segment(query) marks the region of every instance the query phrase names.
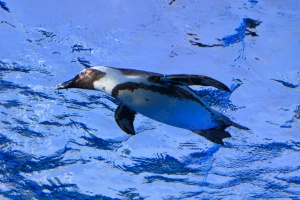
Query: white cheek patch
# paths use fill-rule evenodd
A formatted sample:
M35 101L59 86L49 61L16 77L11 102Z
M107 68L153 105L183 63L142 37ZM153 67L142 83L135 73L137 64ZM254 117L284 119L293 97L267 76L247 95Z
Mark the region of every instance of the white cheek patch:
M107 74L106 75L100 79L94 82L94 87L97 91L98 90L108 93L110 95L112 95L112 91L116 85L121 84L127 82L136 82L138 83L146 81L142 78L138 76L127 76L123 74L118 70L113 68L102 66L95 66L97 67L92 67L92 68L103 72Z
M127 78L122 73L115 69L103 66L96 66L98 67L93 67L93 69L96 69L105 73L106 73L106 75L100 79L94 82L94 87L96 90L100 90L107 93L111 95L113 88L117 85L121 83L126 82Z
M112 80L111 73L111 69L109 67L101 66L94 66L96 67L92 67L92 69L95 69L100 71L106 73L106 75L93 83L95 89L98 90L105 92L109 94L110 94L113 87L116 83L115 82L113 78Z
M107 93L111 95L111 93L113 89L116 85L117 84L115 80L110 77L108 77L107 75L101 78L101 79L94 82L94 87L96 90L100 90Z

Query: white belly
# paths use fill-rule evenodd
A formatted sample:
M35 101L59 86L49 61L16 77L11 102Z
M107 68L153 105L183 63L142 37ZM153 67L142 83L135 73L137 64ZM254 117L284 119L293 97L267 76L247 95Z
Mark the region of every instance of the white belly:
M119 92L118 99L133 110L146 116L157 121L170 125L190 130L203 130L210 129L221 125L213 120L219 114L213 110L209 107L203 101L203 105L191 100L183 100L153 91L140 88L136 90L132 91L124 90Z

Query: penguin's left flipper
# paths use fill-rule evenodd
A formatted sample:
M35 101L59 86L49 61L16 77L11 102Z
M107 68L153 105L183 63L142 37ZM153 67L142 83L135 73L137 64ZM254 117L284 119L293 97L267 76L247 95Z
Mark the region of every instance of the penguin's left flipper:
M122 103L121 104L120 103L115 111L115 116L114 114L115 120L116 122L121 129L125 132L132 135L135 135L135 132L133 124L135 117L136 112L132 110L128 107Z
M210 77L206 76L199 75L179 74L174 74L176 75L157 76L153 76L149 77L149 80L155 83L166 83L164 82L170 83L176 85L185 85L187 86L192 85L211 86L216 88L227 92L231 92L229 88L224 84Z
M204 137L210 141L219 144L224 145L224 142L222 140L225 138L230 138L231 136L226 130L225 132L225 127L221 127L223 128L217 128L208 130L204 130L194 131L193 132Z

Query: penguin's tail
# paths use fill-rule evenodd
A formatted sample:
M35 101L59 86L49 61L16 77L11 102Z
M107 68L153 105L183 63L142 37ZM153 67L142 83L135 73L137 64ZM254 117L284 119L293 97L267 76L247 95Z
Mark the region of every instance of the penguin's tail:
M226 128L230 126L232 126L242 130L250 130L250 129L246 127L236 123L232 121L227 117L223 115L224 116L219 117L217 120L224 124L224 125Z
M208 140L214 143L215 143L219 144L224 145L224 142L222 141L224 138L228 138L231 137L230 133L224 130L228 127L224 126L221 126L219 127L207 130L200 130L192 131L195 133L201 136L202 136Z
M199 135L204 137L210 141L218 144L222 144L223 146L224 142L222 141L224 138L228 138L231 137L230 133L228 133L225 129L230 126L232 126L242 130L250 130L250 129L244 126L238 124L232 121L227 117L223 115L219 118L216 120L219 121L224 125L222 125L218 127L207 130L193 130L193 132Z
M229 122L231 122L229 126L232 126L242 130L250 130L250 129L246 127L236 123L232 121Z

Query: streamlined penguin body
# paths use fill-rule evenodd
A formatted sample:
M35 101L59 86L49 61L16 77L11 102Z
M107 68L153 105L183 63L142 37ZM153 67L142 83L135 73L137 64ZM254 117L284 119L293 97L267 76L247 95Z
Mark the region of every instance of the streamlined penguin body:
M189 85L195 85L212 86L225 91L230 92L229 88L225 85L218 81L206 76L181 74L175 75L164 75L157 73L128 69L124 69L102 66L92 67L81 72L71 80L56 86L55 89L76 88L99 90L108 94L115 98L121 102L115 112L115 119L120 128L125 132L129 134L135 134L133 123L135 114L138 113L160 122L177 127L187 129L205 137L209 140L216 143L223 144L222 139L231 136L225 129L229 126L234 126L238 128L248 130L247 128L233 122L220 113L214 110L189 87Z

